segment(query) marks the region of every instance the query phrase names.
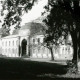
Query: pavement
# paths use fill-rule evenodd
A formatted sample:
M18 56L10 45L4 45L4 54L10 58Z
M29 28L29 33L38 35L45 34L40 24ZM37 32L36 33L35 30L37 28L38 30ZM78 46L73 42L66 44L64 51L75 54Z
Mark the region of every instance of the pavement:
M23 58L21 59L28 60L41 62L54 63L56 63L64 65L68 65L67 64L65 60L52 60L49 58L47 59L46 57L45 59L39 58Z

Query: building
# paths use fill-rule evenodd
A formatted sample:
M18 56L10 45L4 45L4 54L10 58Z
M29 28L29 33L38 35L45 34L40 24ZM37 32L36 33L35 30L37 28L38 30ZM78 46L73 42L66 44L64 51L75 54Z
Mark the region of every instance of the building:
M1 47L2 52L1 53L2 55L6 55L8 57L19 57L26 56L34 58L41 58L42 60L42 58L46 59L44 58L49 58L49 59L51 58L51 54L49 50L50 49L48 49L42 45L44 41L44 29L46 29L46 26L40 23L34 22L31 22L27 23L19 29L14 30L12 35L1 38L1 44L2 42ZM73 49L72 51L72 46L67 44L68 45L63 44L62 45L56 46L55 45L53 46L54 58L57 59L61 59L63 60L68 59L72 59Z

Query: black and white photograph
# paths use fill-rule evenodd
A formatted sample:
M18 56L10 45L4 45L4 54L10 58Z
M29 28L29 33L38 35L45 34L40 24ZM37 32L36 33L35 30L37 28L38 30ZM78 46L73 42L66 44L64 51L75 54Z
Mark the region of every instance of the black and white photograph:
M9 80L51 80L66 79L64 80L71 79L79 79L80 77L80 0L0 0L0 80L4 80L2 79Z

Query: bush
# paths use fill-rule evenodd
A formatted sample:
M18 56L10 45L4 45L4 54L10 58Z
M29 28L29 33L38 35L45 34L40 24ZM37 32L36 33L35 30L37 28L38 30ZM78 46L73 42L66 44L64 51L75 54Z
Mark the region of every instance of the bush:
M68 69L68 73L72 73L76 74L78 72L77 68L78 70L77 65L78 64L69 60L65 63L67 63Z

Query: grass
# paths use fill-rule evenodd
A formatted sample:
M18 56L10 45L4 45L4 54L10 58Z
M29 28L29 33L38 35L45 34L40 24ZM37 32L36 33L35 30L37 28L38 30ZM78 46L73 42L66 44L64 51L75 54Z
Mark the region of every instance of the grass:
M19 58L6 58L0 57L0 78L6 78L4 79L8 78L11 79L9 78L14 79L16 78L21 79L25 79L23 78L30 79L37 79L37 80L41 78L42 79L47 79L45 78L49 79L48 78L50 79L55 78L79 78L79 75L75 76L72 74L72 77L71 76L71 74L67 73L67 65L64 65L56 63L41 62L37 61L26 60Z

